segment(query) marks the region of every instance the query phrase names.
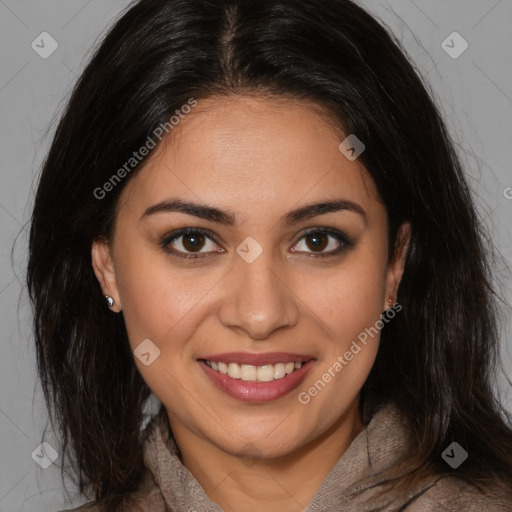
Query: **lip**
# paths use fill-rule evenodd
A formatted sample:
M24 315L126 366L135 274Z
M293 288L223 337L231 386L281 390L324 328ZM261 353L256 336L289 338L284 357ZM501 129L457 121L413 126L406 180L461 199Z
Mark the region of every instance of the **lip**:
M200 366L215 386L233 398L245 403L264 403L273 401L285 396L295 389L302 383L310 369L314 366L316 359L311 358L299 369L295 370L281 379L274 380L270 382L244 381L240 379L235 379L214 370L208 366L204 360L197 360ZM229 362L238 362L231 359ZM275 353L267 356L275 356ZM281 360L275 362L283 362L282 358ZM249 364L247 363L238 363L241 364Z
M258 366L281 363L294 362L305 362L315 358L314 356L294 353L277 352L269 353L232 352L228 353L202 356L196 359L218 362L243 364L247 365Z

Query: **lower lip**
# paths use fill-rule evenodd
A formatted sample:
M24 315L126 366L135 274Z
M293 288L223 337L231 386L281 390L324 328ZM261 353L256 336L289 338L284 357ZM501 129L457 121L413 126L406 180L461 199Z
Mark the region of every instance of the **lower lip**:
M314 364L316 360L311 360L303 364L301 368L296 370L282 378L268 382L246 381L239 379L235 379L214 370L207 365L205 361L199 360L199 364L206 374L218 388L239 401L255 403L257 402L261 403L274 401L286 395L295 389L301 384L308 372Z

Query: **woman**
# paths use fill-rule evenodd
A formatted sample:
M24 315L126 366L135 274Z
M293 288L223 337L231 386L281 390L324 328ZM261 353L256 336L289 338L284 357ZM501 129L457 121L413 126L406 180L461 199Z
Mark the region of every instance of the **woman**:
M39 183L32 221L28 282L34 306L39 369L48 405L68 447L81 494L91 490L94 501L79 510L113 511L386 510L512 510L512 432L510 420L494 395L492 380L498 346L496 300L489 271L490 253L460 164L435 105L396 41L366 12L348 0L222 1L143 0L134 4L111 29L78 82L58 128ZM154 395L162 407L145 427L145 404Z

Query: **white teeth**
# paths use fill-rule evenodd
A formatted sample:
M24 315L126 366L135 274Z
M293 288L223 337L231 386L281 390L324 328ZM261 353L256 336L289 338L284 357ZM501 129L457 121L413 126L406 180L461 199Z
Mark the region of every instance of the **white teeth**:
M241 379L245 381L256 381L257 379L257 368L256 366L246 365L241 365L241 369L240 374Z
M279 363L274 365L274 371L273 378L275 379L279 379L285 376L286 374L286 365L283 363Z
M229 363L228 370L228 374L231 378L240 379L240 375L241 371L240 365L239 365L235 363Z
M269 382L273 380L274 369L274 365L265 365L263 366L259 366L257 369L257 380L263 382Z
M252 381L267 382L284 378L287 375L301 368L303 364L302 362L293 362L272 364L257 366L233 363L228 363L209 361L205 363L214 370L235 379L240 379L246 381Z

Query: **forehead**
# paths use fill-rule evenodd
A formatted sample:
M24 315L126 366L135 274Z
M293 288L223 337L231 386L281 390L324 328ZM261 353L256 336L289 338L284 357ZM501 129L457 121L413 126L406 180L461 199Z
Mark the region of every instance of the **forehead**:
M373 181L359 160L351 161L337 148L346 135L336 128L322 108L297 100L268 99L235 96L227 98L212 98L199 101L191 113L183 116L179 123L149 156L143 168L132 178L123 191L121 205L140 212L151 204L173 196L179 196L241 212L238 219L242 222L248 212L263 214L277 211L297 204L342 197L359 203L371 214L371 210L381 206Z

